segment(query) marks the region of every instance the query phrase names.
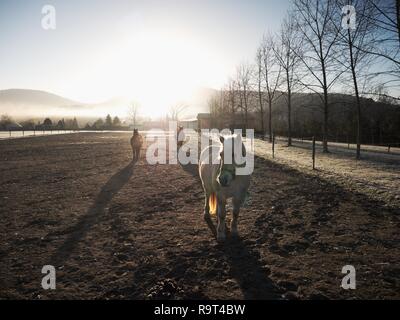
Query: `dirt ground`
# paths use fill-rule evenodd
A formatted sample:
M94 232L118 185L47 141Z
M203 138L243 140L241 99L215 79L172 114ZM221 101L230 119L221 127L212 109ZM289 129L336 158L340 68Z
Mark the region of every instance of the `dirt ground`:
M348 190L332 180L257 156L250 190L251 204L241 211L239 227L240 239L230 239L224 244L218 244L202 219L203 193L195 166L167 165L148 165L143 157L137 164L131 163L129 135L124 133L78 133L67 135L58 135L0 141L0 236L0 299L202 299L400 299L400 208L387 206L384 202L363 193ZM343 265L353 265L356 270L357 287L354 291L340 288ZM57 272L57 290L42 290L43 265L55 265Z

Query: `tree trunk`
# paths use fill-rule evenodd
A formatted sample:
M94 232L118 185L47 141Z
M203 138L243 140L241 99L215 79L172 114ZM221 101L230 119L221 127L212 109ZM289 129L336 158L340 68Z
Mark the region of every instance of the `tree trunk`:
M269 105L269 117L268 121L269 123L269 142L272 143L272 102L270 99L268 103Z
M328 108L328 96L326 88L324 88L324 114L323 133L323 152L325 153L329 152L328 147L328 121L329 117Z
M262 97L261 84L259 79L258 89L259 101L260 112L261 118L261 124L262 138L264 141L265 130L264 117L264 113ZM260 73L259 76L260 78Z
M349 30L348 28L348 35L349 45L350 57L351 69L353 80L356 99L357 113L357 123L356 142L357 146L356 155L356 159L360 159L361 141L360 143L361 137L361 103L358 88L354 59L353 54L353 44L351 40L350 28Z
M287 79L287 87L288 101L287 99L288 105L287 103L288 111L288 146L291 146L292 144L291 131L291 90L289 74L288 69L286 73Z
M324 61L322 61L323 82L324 107L324 112L323 133L323 153L327 153L329 152L328 147L328 130L329 112L328 95L328 91L326 81L326 74Z
M292 144L291 127L291 93L288 93L288 146L291 146Z
M321 66L323 78L323 83L324 105L324 113L323 134L323 153L327 153L329 152L328 147L328 128L329 114L328 93L328 89L326 72L325 61L322 57L323 57L322 43L323 42L319 41L319 45L321 61Z
M248 127L248 111L247 94L247 88L244 92L244 98L245 120L245 131Z

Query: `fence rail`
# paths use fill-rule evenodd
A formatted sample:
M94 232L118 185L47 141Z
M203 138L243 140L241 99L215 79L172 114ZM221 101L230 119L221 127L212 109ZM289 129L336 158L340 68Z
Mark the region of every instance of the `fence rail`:
M393 142L389 143L376 145L361 144L361 152L370 152L392 154L390 155L400 156L400 142ZM313 136L306 136L308 137L295 138L291 138L292 142L296 142L301 144L306 143L311 143L311 161L313 170L317 169L316 168L316 162L317 158L316 153L317 146L321 146L324 141L318 140ZM287 142L288 138L284 136L279 136L272 134L271 140L271 144L272 158L274 159L276 156L276 141ZM357 146L353 143L346 143L340 142L328 141L328 146L331 147L341 149L346 149L347 144L347 149L356 150L349 146ZM254 137L264 140L269 140L269 135L262 135L258 134Z
M0 139L18 138L30 136L39 136L55 134L64 134L78 132L78 130L62 130L55 129L51 130L10 130L0 131Z

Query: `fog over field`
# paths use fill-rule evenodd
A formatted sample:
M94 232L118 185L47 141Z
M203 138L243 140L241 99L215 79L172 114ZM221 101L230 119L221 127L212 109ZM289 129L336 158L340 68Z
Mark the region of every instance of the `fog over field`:
M79 102L44 91L24 89L8 89L4 90L0 90L0 114L7 114L19 120L25 120L31 118L56 117L75 117L89 119L95 119L109 113L123 118L127 116L130 103L135 100L129 100L128 98L116 97L100 103L89 103ZM216 91L212 89L205 88L201 88L192 92L189 98L182 102L190 106L183 115L187 117L192 117L196 115L200 112L208 112L208 100ZM147 114L145 110L141 110L141 115L157 117L157 115L151 114Z

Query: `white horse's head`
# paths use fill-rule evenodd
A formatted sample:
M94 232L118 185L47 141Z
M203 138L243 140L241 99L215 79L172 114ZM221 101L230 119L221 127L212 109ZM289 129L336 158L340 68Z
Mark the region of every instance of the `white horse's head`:
M236 176L236 167L243 164L237 164L238 154L243 158L246 154L246 150L244 144L243 144L241 135L231 135L229 136L220 136L220 141L222 145L220 151L220 155L221 161L219 170L217 180L222 187L228 187L235 180Z

